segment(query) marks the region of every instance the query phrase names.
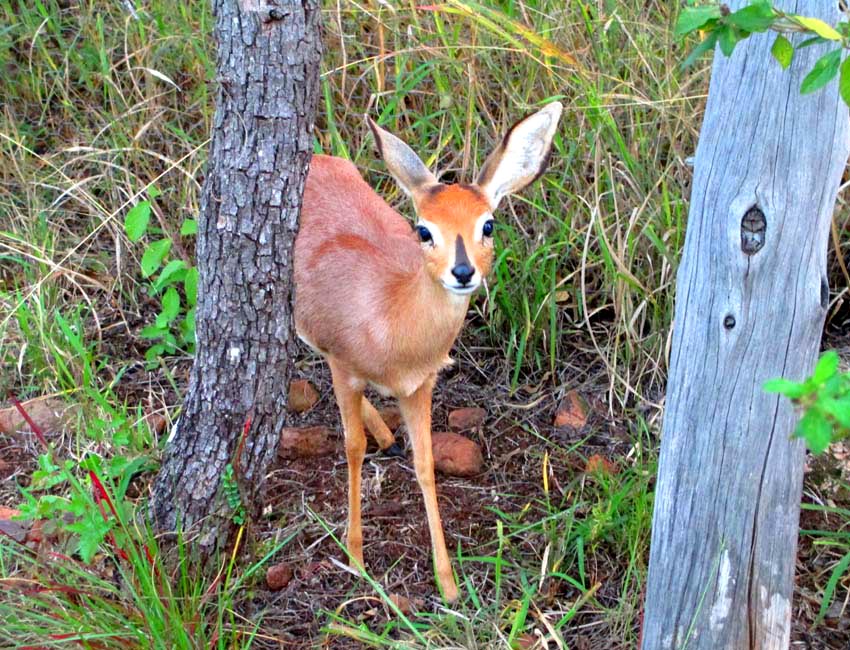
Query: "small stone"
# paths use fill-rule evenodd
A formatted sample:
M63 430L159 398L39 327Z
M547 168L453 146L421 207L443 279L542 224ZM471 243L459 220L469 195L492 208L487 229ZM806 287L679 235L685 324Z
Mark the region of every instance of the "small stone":
M286 459L295 458L308 458L326 455L334 451L335 446L330 437L330 430L323 426L312 426L299 428L284 428L281 433L280 445L278 452L281 457Z
M585 468L585 472L589 474L594 474L599 473L611 475L617 474L619 470L616 465L606 458L599 454L595 454L588 458Z
M397 407L384 407L379 410L379 414L390 431L395 432L400 427L403 422L403 418L399 408Z
M487 413L485 409L478 407L467 407L465 408L457 409L450 412L448 418L448 423L451 430L458 431L468 431L481 427L486 419Z
M272 590L279 590L285 588L290 582L293 576L293 571L290 565L286 563L280 563L271 567L267 570L266 579L267 586Z
M22 402L21 406L35 424L46 433L61 432L74 420L79 412L79 405L69 404L54 398L41 397ZM30 428L26 421L14 405L4 409L0 409L0 433L10 434L22 431L29 431Z
M12 508L0 506L0 536L5 536L10 538L19 543L26 542L28 527L27 522L19 520L13 520L12 518L20 515L20 511Z
M588 407L586 401L579 395L577 391L571 390L565 397L560 404L556 412L554 420L554 426L559 427L571 427L577 429L581 428L587 423Z
M302 413L307 411L313 407L319 399L319 394L310 382L304 379L296 379L290 383L288 400L288 406L289 410L297 413Z
M432 445L435 468L442 473L452 476L467 477L480 473L483 466L483 455L479 446L474 442L458 434L447 432L432 433Z
M145 415L145 421L149 428L149 429L153 434L158 435L162 433L165 429L167 424L167 419L163 413L159 412L153 412Z

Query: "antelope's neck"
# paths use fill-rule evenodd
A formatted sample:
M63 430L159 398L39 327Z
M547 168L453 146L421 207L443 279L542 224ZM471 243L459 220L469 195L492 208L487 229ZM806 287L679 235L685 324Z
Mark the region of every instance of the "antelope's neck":
M470 296L453 294L432 279L423 267L417 271L411 280L398 311L399 341L405 349L405 357L411 356L427 363L432 362L437 365L437 370L441 366L461 329L468 309Z

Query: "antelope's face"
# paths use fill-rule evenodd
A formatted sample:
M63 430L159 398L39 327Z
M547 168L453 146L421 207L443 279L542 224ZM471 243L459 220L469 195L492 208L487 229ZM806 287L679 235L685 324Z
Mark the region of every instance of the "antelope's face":
M475 186L436 184L425 189L417 202L418 219L415 225L415 230L425 257L427 271L433 280L440 283L448 291L463 295L474 292L488 274L492 265L494 224L490 206L482 191Z
M493 257L493 214L502 198L527 186L545 171L562 108L561 103L553 102L514 125L487 159L473 185L458 184L450 185L441 184L420 159L405 143L367 118L380 152L389 170L399 185L413 200L418 217L415 230L422 247L428 273L448 291L462 295L469 294L476 290L490 271Z

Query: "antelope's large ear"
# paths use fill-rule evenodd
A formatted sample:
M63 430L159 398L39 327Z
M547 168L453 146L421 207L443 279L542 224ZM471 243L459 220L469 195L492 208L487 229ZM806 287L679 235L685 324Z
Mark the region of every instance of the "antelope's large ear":
M562 104L556 101L547 105L542 109L518 122L507 133L498 147L490 154L480 172L476 182L490 202L491 208L495 209L504 196L521 190L539 177L547 167L553 140L562 111Z
M437 184L437 180L413 150L400 139L380 127L367 115L366 120L374 136L380 154L390 172L402 190L416 202L417 198L426 187Z

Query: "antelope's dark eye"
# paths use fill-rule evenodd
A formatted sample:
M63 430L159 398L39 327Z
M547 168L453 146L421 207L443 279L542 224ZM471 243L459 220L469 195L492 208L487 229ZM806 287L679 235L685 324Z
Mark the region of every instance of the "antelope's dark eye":
M483 236L487 237L491 237L493 233L494 229L494 221L492 220L488 220L483 224L482 231Z
M433 240L432 234L427 227L421 225L416 227L416 230L421 242L429 242Z

